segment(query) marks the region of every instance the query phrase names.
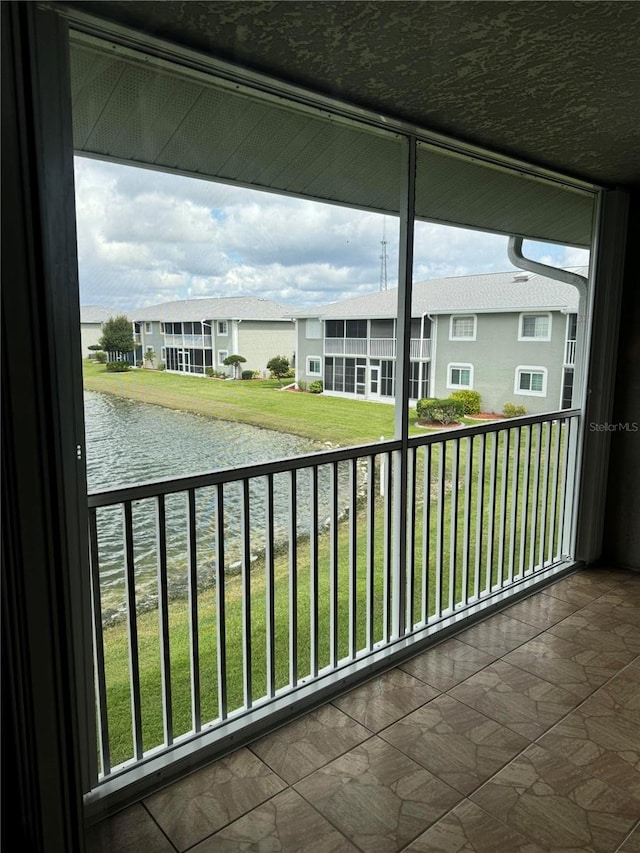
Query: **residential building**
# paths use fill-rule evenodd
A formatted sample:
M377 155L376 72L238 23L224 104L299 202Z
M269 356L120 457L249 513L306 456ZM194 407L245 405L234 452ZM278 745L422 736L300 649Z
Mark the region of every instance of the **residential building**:
M454 390L475 390L480 393L483 411L500 412L507 401L525 407L529 414L571 407L579 299L577 288L539 274L516 271L431 280L413 283L411 332L409 354L409 399L414 402L423 397L447 397ZM387 402L395 401L397 289L331 303L297 317L297 379L307 382L321 378L326 393ZM575 268L574 272L586 276L587 268Z
M293 364L295 345L295 324L291 318L296 309L257 297L230 297L226 298L203 298L162 303L129 312L140 346L141 358L151 351L155 356L149 366L156 366L161 362L168 371L204 375L208 368L231 376L233 371L223 362L230 355L240 355L247 359L240 367L267 375L266 364L272 356L285 355Z
M630 851L638 848L637 751L637 655L640 483L638 230L640 226L640 109L636 3L301 2L2 3L3 127L3 562L3 840L8 849L65 853L113 849L172 850L279 845L304 850L305 833L329 849L363 849L589 849ZM451 477L462 438L407 437L403 396L399 396L395 439L247 469L87 496L84 466L80 324L73 187L73 152L373 210L401 216L399 311L405 338L411 335L403 300L411 287L411 227L416 216L510 235L592 247L583 374L573 410L457 433L474 446L509 449L507 435L531 448L557 430L563 500L562 534L550 560L529 526L520 537L525 561L509 535L496 537L507 571L485 576L480 591L465 584L473 557L458 526L437 513L437 542L421 552L442 566L442 542L452 540L452 559L430 590L446 603L431 623L412 607L417 558L407 545L418 486L426 508L433 492L467 530L475 516L458 505L472 479ZM160 520L173 489L195 519L195 491L265 480L268 509L273 478L305 466L305 483L318 482L318 468L379 471L382 460L388 473L382 516L375 516L379 480L367 479L367 511L351 516L351 530L384 537L383 548L351 553L351 584L384 554L382 583L365 591L372 608L383 598L379 635L366 622L363 648L350 620L344 661L334 617L321 639L329 661L318 667L318 571L309 573L310 650L315 669L300 680L296 622L286 625L292 649L276 679L273 664L273 565L267 548L263 617L268 627L264 678L242 682L242 707L230 709L224 689L226 650L232 643L250 664L254 623L228 636L210 601L199 622L196 594L189 600L188 731L174 738L167 680L151 693L163 741L147 751L141 725L134 590L128 589L131 616L120 662L130 688L119 704L131 708L131 759L115 773L109 773L108 709L102 701L101 626L93 617L96 515L110 505L123 521L122 549L130 574L137 551L131 537L133 502L152 502ZM524 477L531 511L547 506L549 495L539 443ZM216 655L207 658L207 700L216 720L201 717L198 638L214 630ZM486 670L456 698L433 696L470 664ZM486 475L488 504L501 509L494 454L485 454L475 472ZM439 482L419 486L414 463L419 449L429 466L441 454ZM362 717L362 708L403 714L419 706L404 733L389 733L389 715ZM158 667L171 661L165 607L158 609ZM520 517L504 504L503 518L487 526L487 535L517 531ZM120 811L115 822L85 844L85 822ZM323 576L335 617L335 535ZM197 549L187 544L192 593L198 589ZM339 696L383 671L366 695ZM249 573L244 573L243 616L251 617ZM428 647L465 626L474 625L448 646ZM277 579L295 601L297 574ZM501 727L492 716L506 708L519 714ZM227 604L224 583L216 585L217 613ZM408 377L399 361L396 386L405 391ZM397 669L400 655L429 654ZM285 755L291 762L276 773L268 766ZM437 744L417 761L419 741ZM519 609L485 618L515 600ZM566 726L545 734L566 711ZM315 708L311 721L290 722ZM551 589L543 585L577 569ZM287 512L295 530L294 500Z
M89 356L92 351L88 347L99 345L102 334L102 328L105 321L111 316L113 316L113 312L108 309L101 306L91 305L87 305L80 308L81 334L81 340L82 356L85 358Z

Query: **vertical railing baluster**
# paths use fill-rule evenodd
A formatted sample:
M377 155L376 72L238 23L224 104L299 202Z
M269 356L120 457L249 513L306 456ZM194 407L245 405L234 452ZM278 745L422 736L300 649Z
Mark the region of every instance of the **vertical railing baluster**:
M329 637L330 665L336 668L338 660L338 536L338 464L334 462L330 467L330 546L329 591Z
M564 422L564 419L559 419L555 424L554 433L555 433L553 477L552 480L552 500L553 498L549 538L548 560L552 565L555 561L554 546L556 525L558 510L558 491L559 469L561 462L561 436Z
M541 512L541 521L539 539L539 568L544 569L545 559L547 528L547 510L548 502L549 472L551 445L551 436L552 422L548 420L545 424L544 465L543 488L543 498Z
M110 742L109 732L107 692L104 649L104 638L102 622L102 611L99 556L97 524L97 511L93 507L89 509L89 532L93 625L94 666L95 672L97 714L99 722L98 729L99 742L98 746L103 777L109 775L111 771Z
M508 571L507 579L509 584L513 584L514 574L514 568L516 545L517 520L519 504L520 468L521 427L518 427L513 430L515 436L513 452L513 473L511 483L511 516L509 548Z
M459 485L460 443L458 438L451 441L452 448L451 497L450 501L451 509L450 532L449 578L448 610L454 611L456 603L457 561L458 527Z
M476 600L480 598L480 588L482 564L484 526L484 500L485 478L486 446L486 434L480 435L481 445L479 452L477 486L476 509L476 537L475 560L474 589L474 597Z
M444 442L439 442L439 451L438 484L437 525L436 556L435 599L435 617L440 618L442 611L442 593L444 576L445 507L445 491L446 449Z
M415 549L416 527L416 450L413 446L408 448L407 503L408 512L407 517L408 536L407 553L406 610L405 633L409 633L413 630L415 622Z
M133 538L133 530L132 507L131 501L124 502L125 566L125 590L127 606L127 619L129 654L129 668L134 754L139 761L143 756L143 746L139 656L137 625L135 566Z
M524 427L525 433L524 468L524 475L522 493L522 507L520 533L519 562L519 569L518 574L521 578L526 572L526 568L525 564L526 560L527 531L528 523L528 508L530 497L530 467L531 445L531 433L532 427L529 425Z
M166 527L166 508L164 495L158 495L156 499L156 530L158 573L158 610L161 653L160 659L162 688L164 740L167 745L171 745L173 741L173 725L171 671L169 618L168 591L167 556Z
M289 481L289 624L289 682L291 687L296 686L298 679L298 604L297 543L297 470L291 470Z
M498 585L501 589L504 584L504 563L506 539L506 523L508 496L509 462L510 442L510 430L507 429L502 432L503 440L502 469L500 507L499 539L498 546Z
M491 464L491 469L489 481L489 527L487 541L486 594L490 593L493 588L493 564L495 545L495 526L496 506L498 454L498 445L499 431L492 433Z
M270 699L275 696L276 684L275 635L275 581L274 528L274 492L273 475L269 474L266 478L266 546L265 552L266 612L266 685L267 695Z
M350 462L350 497L349 520L349 636L349 654L353 659L356 654L357 618L357 499L357 459L353 458Z
M310 656L310 673L313 678L318 675L318 594L319 590L318 577L318 564L319 560L318 545L318 466L314 465L311 469L311 511L310 534Z
M376 564L375 555L375 534L376 526L375 522L376 506L376 457L372 455L368 457L367 478L367 537L366 588L366 645L368 650L372 650L375 640L375 568Z
M474 440L473 436L469 436L466 440L465 485L465 508L463 534L463 551L461 603L465 605L468 603L469 593L469 566L470 558L472 495L473 463L473 450Z
M217 617L216 621L217 645L218 712L220 720L226 719L228 707L226 649L226 611L225 588L225 539L224 516L224 497L223 484L216 484L216 568L215 572L216 584L216 605Z
M241 515L242 550L242 617L243 639L242 645L243 655L243 688L244 704L245 708L251 708L253 703L252 648L252 617L251 594L251 529L249 480L245 478L242 482Z
M558 556L561 558L565 556L565 525L566 521L567 507L569 500L569 483L573 483L573 477L570 477L568 467L569 463L570 447L572 443L574 425L577 429L577 419L572 418L565 421L565 436L563 454L562 471L563 477L562 481L561 520L558 531ZM573 458L571 462L575 468L577 459Z
M424 446L424 480L422 550L422 601L421 620L423 624L427 623L429 617L430 565L430 550L431 538L430 534L431 512L431 487L432 465L432 444Z
M384 557L383 564L384 570L383 603L383 639L385 643L389 641L391 635L392 611L392 568L393 564L392 553L393 542L392 537L392 513L393 509L392 494L392 457L390 453L386 453L383 458L384 462Z
M199 732L201 728L201 702L200 679L199 644L198 595L197 572L197 539L195 489L188 489L188 530L189 564L188 595L190 619L190 658L192 727L194 732Z
M534 461L531 525L529 555L529 573L534 572L535 568L536 542L539 504L538 500L540 473L540 466L542 435L541 423L536 423L536 447Z

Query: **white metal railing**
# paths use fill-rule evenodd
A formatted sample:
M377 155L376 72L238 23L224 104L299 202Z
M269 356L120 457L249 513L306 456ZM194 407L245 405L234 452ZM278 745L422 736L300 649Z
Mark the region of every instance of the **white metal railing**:
M332 355L367 356L381 358L395 358L397 349L395 339L378 338L366 339L324 338L324 354ZM431 357L431 339L410 339L410 358L415 359L426 359Z
M576 340L566 340L565 359L565 364L571 366L575 365L576 347Z
M208 335L186 334L182 335L165 334L164 346L184 347L189 348L212 348L212 337Z
M163 755L235 719L241 727L255 710L288 696L320 679L340 678L340 669L391 648L393 643L439 626L543 573L566 567L572 552L572 528L579 413L573 410L410 437L405 445L398 440L91 494L88 498L99 766L94 787L155 756ZM398 518L406 518L406 528L398 529ZM397 562L403 548L406 562Z

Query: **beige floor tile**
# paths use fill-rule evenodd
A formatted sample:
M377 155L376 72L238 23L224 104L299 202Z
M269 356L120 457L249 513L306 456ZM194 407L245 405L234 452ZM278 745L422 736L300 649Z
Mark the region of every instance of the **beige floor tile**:
M357 848L343 836L295 791L287 789L193 848L191 853L263 853L279 851L285 853L357 853Z
M549 850L597 851L601 853L614 852L635 824L638 817L638 801L628 797L626 793L590 775L559 756L555 756L535 743L471 796L472 800L517 831L522 833Z
M239 817L287 786L269 768L247 749L241 749L236 752L193 774L146 799L145 804L154 818L177 848L182 851Z
M529 744L528 740L481 713L448 696L441 696L406 717L381 733L382 737L447 783L464 794L468 794L496 772Z
M295 785L296 789L336 827L366 853L395 853L416 837L461 799L461 795L395 748L375 736Z
M147 853L174 853L175 849L143 806L138 803L95 826L89 828L86 833L86 847L87 853L139 853L143 851Z
M635 585L628 584L609 591L586 605L590 611L595 611L621 619L637 625L640 621L640 595L636 592Z
M579 609L578 605L567 602L549 595L538 594L517 603L503 611L504 615L517 619L540 629L544 630L575 612Z
M621 588L621 583L611 578L607 578L597 570L577 572L545 588L541 593L583 607L602 595Z
M483 810L468 800L464 800L405 849L405 853L544 853L543 849Z
M587 607L548 628L548 632L593 649L605 651L628 651L632 657L640 653L640 620L635 624L625 621L617 616L604 614Z
M400 666L404 671L418 678L439 690L445 691L472 675L496 659L496 655L492 655L474 648L462 642L455 638L451 638L408 661Z
M439 691L399 669L394 669L335 700L333 704L372 731L376 733L437 696Z
M631 665L622 670L598 690L594 697L604 704L613 713L628 717L635 721L640 720L640 657L631 663Z
M284 779L291 784L297 781L355 746L371 736L371 732L343 712L331 705L325 705L252 744L250 749Z
M498 661L449 691L449 695L505 725L529 740L533 741L580 703L581 697L524 670L502 661Z
M619 849L618 853L640 853L640 824L625 841Z
M605 652L593 650L546 632L506 655L503 660L560 686L572 693L585 698L623 668L634 657L627 652Z
M540 629L506 615L499 613L458 634L457 639L475 648L498 657L503 656L540 633Z

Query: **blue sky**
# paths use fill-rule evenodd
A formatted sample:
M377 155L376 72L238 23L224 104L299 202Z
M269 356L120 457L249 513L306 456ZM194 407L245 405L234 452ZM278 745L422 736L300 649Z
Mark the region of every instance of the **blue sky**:
M398 221L391 217L143 169L81 158L76 158L76 198L81 302L123 311L160 302L186 298L255 295L303 308L379 290L383 228L387 243L388 287L396 286ZM507 237L428 223L416 224L414 280L508 270ZM587 263L588 253L568 247L531 243L525 246L530 256L554 265L571 266Z

